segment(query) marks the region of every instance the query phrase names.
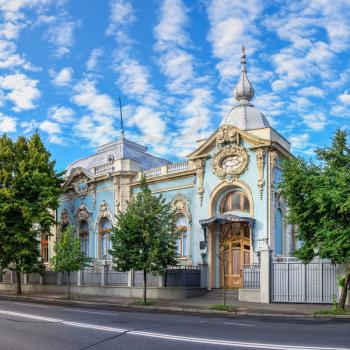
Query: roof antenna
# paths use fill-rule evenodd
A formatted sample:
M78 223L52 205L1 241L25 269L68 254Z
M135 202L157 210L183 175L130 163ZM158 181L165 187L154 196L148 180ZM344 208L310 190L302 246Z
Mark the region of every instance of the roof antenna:
M124 139L124 134L123 119L122 108L120 95L119 97L119 102L120 114L120 118L121 134L121 138Z

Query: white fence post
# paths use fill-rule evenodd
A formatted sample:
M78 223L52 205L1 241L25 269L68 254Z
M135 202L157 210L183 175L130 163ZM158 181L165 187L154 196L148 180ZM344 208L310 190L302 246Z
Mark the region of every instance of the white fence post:
M79 269L81 270L78 270L77 277L77 286L82 286L83 284L83 269Z
M260 251L261 266L260 269L260 302L263 303L270 303L270 290L272 274L271 273L271 250L269 249L264 249Z
M134 283L134 272L132 269L128 271L128 287L133 287Z
M101 268L101 285L102 287L106 286L107 281L108 265L102 265Z

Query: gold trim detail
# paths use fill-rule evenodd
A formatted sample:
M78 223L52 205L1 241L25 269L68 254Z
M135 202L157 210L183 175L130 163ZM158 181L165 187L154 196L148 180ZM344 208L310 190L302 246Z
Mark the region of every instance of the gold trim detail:
M203 201L203 197L205 190L203 184L205 169L205 160L201 159L197 159L196 162L196 166L197 172L196 170L197 180L197 188L198 188L197 192L199 196L200 205L202 208Z
M238 132L234 127L225 125L219 129L217 134L216 137L216 141L217 145L223 144L223 143L227 142L237 144L239 144L239 138L240 134Z
M242 146L238 145L232 145L221 148L214 156L213 161L213 170L216 175L223 179L227 176L237 177L237 175L241 175L247 167L249 161L249 157L247 152ZM242 160L240 165L234 168L229 169L225 169L221 166L224 159L231 156L239 156Z
M260 148L256 149L256 156L258 172L258 181L257 183L261 200L262 200L263 194L263 190L265 183L264 176L264 172L265 158L266 150L263 148Z

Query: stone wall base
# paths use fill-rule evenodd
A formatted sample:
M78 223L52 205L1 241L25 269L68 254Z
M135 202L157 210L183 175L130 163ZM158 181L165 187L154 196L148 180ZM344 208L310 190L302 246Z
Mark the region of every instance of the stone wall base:
M254 302L261 302L261 298L260 289L239 289L239 297L238 295L239 301Z
M71 285L71 293L74 295L99 296L104 297L126 297L143 298L143 287L135 287L103 286L105 287L97 286L81 286ZM147 289L147 297L151 299L177 299L198 296L203 295L207 290L200 288L175 288L169 287L165 288L149 287ZM23 284L22 285L22 292L31 292L59 294L63 294L67 293L67 285L58 286L54 285ZM16 285L9 283L0 283L0 290L11 291L16 291Z

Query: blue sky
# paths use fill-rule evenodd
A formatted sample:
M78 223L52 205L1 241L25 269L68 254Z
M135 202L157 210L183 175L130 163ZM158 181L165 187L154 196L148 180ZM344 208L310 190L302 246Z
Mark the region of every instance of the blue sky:
M0 134L5 132L12 137L24 134L28 136L38 129L61 170L74 160L92 153L97 145L119 138L118 95L123 99L126 137L148 146L150 152L174 160L180 159L194 149L196 140L206 137L216 129L234 101L232 91L239 75L241 44L246 44L249 77L255 89L254 104L266 115L273 127L292 142L294 153L310 157L315 147L325 145L336 128L349 127L350 115L350 0L279 1L237 0L0 0Z

